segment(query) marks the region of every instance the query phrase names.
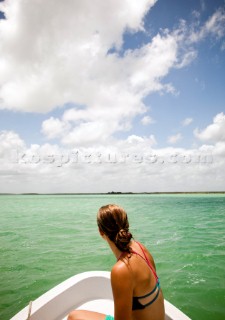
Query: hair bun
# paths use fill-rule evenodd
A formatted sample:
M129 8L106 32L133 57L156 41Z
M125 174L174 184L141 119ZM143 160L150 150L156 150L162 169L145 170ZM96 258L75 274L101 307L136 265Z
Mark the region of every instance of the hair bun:
M128 230L122 228L122 229L119 230L117 234L119 238L126 238L128 233Z
M117 234L115 238L115 242L118 248L123 251L129 251L129 244L132 237L132 234L126 229L120 229Z

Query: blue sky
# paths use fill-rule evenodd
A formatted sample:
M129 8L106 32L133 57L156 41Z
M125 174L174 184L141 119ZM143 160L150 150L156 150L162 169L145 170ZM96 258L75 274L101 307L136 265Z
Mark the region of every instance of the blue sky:
M111 190L140 192L145 191L224 191L224 177L225 133L225 2L221 0L158 0L116 1L108 0L103 3L99 0L94 3L83 1L78 7L74 2L50 1L41 3L11 0L4 0L0 5L0 117L2 179L1 192L107 192ZM86 154L116 154L118 159L125 153L131 159L134 154L141 156L152 153L166 157L164 166L153 167L144 161L138 164L131 161L110 166L102 157L101 166L94 161L87 164L82 157ZM212 155L213 163L202 165L184 165L180 162L172 165L168 159L173 153L195 155L203 152ZM61 166L42 160L50 155L68 154L73 150L79 151L83 160L76 166L70 163ZM29 161L24 163L25 157L15 159L15 153L24 153ZM104 186L96 182L101 175L107 180ZM30 161L32 154L41 158L37 164ZM76 179L70 179L76 171ZM42 181L46 181L45 186L40 186ZM121 175L124 181L120 185Z

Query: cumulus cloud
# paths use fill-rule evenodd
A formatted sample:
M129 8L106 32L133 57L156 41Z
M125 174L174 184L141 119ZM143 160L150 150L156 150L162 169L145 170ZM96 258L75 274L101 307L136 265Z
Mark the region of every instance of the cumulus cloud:
M150 116L145 116L141 119L141 123L144 125L146 125L151 124L155 122Z
M18 134L13 131L0 131L0 142L1 140L0 149L0 156L3 157L7 155L11 154L12 150L14 150L18 148L23 149L25 148L25 142L20 138Z
M188 126L193 122L193 119L191 118L185 118L182 122L182 126L185 126L183 127Z
M0 154L5 158L10 157L12 149L16 150L13 161L2 161L1 173L5 172L1 186L2 192L91 192L105 192L113 190L126 191L171 191L204 190L206 178L210 180L208 186L211 190L225 187L220 174L224 167L225 146L223 133L224 123L224 114L217 115L213 123L203 130L195 129L195 135L207 144L195 150L188 150L174 147L157 149L157 139L154 135L140 136L130 133L133 119L138 116L144 126L154 122L148 114L145 97L154 92L162 93L179 94L172 83L167 83L163 80L173 68L182 68L190 64L198 55L193 45L210 34L220 39L223 35L222 27L224 14L220 9L202 27L189 30L184 20L176 30L162 30L138 48L125 50L123 46L123 37L125 33L144 32L144 17L157 0L123 1L118 0L74 1L46 1L8 0L0 3L0 10L4 11L7 20L0 20L0 108L25 112L46 113L46 118L42 124L42 134L49 140L57 138L61 145L47 143L27 146L17 133L10 131L1 132ZM217 161L208 165L198 163L199 153L208 153L217 155ZM175 144L183 137L179 133L168 138L169 144ZM64 106L59 116L49 114L52 110ZM119 139L117 135L121 131L127 131L127 138ZM183 121L183 126L191 124L191 117ZM103 183L99 183L99 177L104 177ZM192 164L190 160L191 156L196 161ZM207 142L212 142L216 144L208 146Z
M110 0L103 2L99 0L94 3L86 0L79 3L72 1L65 2L59 1L56 6L53 0L46 2L43 6L37 1L28 2L24 0L19 1L9 0L1 4L1 10L5 12L6 19L0 22L0 108L14 109L19 111L38 112L46 113L59 106L71 103L74 107L63 115L62 119L50 118L44 121L42 127L43 134L48 138L62 137L63 143L67 144L81 142L83 136L86 143L93 142L93 137L105 139L117 131L130 129L132 118L148 111L143 101L145 97L153 92L167 92L171 94L176 94L176 90L171 83L163 83L162 80L174 66L182 67L188 64L194 57L193 53L187 49L185 53L181 53L179 49L183 40L181 25L179 30L162 32L155 35L149 42L137 49L122 51L124 32L131 32L144 31L143 18L157 0L125 1L116 1ZM111 130L108 128L109 114ZM148 118L144 118L144 123L149 122ZM67 131L69 121L71 130ZM88 128L93 128L92 134Z
M66 133L69 129L69 127L70 127L68 123L61 121L59 119L52 117L51 117L48 119L43 121L42 126L42 132L48 139L52 139L60 137Z
M182 135L179 133L175 134L177 135L173 135L169 136L167 142L168 140L168 143L172 144L176 144L178 142L182 139Z
M144 145L144 149L152 147L152 146L157 144L156 140L154 136L155 135L151 135L147 138L148 137L143 137L135 135L131 135L130 137L129 135L125 142L127 142L129 146L130 145L134 145L136 147L138 143L138 145L143 147Z
M105 145L87 147L83 146L75 149L65 148L50 144L25 146L22 140L15 132L3 132L3 137L8 140L9 144L5 144L5 149L10 144L10 148L20 146L17 150L16 158L12 161L2 163L0 173L2 182L0 188L1 192L55 192L94 192L120 191L124 192L129 191L137 192L148 191L199 191L224 190L224 182L220 175L224 170L225 142L219 142L211 146L204 145L197 149L188 149L172 147L156 149L155 136L146 137L133 135L123 140L115 140L112 145L108 139ZM103 177L100 184L99 177Z
M216 142L225 141L225 116L223 112L221 112L214 117L213 122L213 123L209 125L204 129L201 132L197 127L194 131L194 134L199 140L209 142Z
M42 4L38 1L31 2L10 0L1 4L1 10L5 12L6 20L2 20L0 26L0 50L1 54L0 65L1 69L0 76L1 89L0 94L2 100L1 107L28 111L47 112L58 106L71 101L88 105L96 97L92 94L103 86L105 90L113 86L118 72L118 66L113 73L115 65L118 61L118 57L109 57L107 53L111 47L121 48L123 34L127 29L132 32L143 30L143 17L156 0L142 0L137 2L108 0L107 2L97 1L93 2L85 1L78 3L70 0L66 2L61 1L56 4L51 0ZM51 13L54 8L54 14Z
M1 4L1 9L5 12L6 20L2 20L0 26L0 107L10 109L33 112L48 112L56 107L64 105L69 102L76 106L65 113L61 119L51 118L44 120L42 127L42 133L49 139L61 137L64 144L74 144L78 142L93 143L94 136L98 140L104 140L117 131L128 130L131 126L131 121L136 115L145 113L147 109L143 102L144 97L153 92L164 92L175 93L172 84L162 83L162 79L177 62L179 51L179 39L178 32L164 32L153 37L150 42L135 50L128 50L121 54L124 32L136 32L144 29L143 18L150 8L155 4L156 0L126 1L98 1L92 4L88 1L65 3L61 1L55 6L53 1L46 2L43 9L39 2L35 1L30 2L10 0ZM111 48L116 48L113 52L109 53ZM150 118L145 118L144 122L148 122ZM51 13L54 6L54 15ZM68 132L69 125L72 129Z
M79 141L81 144L83 135L85 143L92 142L94 137L99 141L104 140L114 134L116 131L127 130L131 128L131 121L136 115L145 113L147 108L142 101L145 96L154 91L161 91L174 92L173 87L169 84L161 84L161 78L165 76L173 66L177 59L177 40L175 35L165 34L167 35L158 35L153 38L151 43L144 46L140 49L126 52L124 56L120 58L116 53L106 57L105 61L100 62L108 65L111 72L105 72L106 69L102 69L100 63L95 67L97 77L92 89L90 84L91 89L80 103L84 103L85 107L81 108L73 108L65 111L61 120L73 123L74 127L69 134L62 139L62 142L68 144L75 144ZM143 123L149 122L150 118L146 117ZM92 135L89 134L92 127Z

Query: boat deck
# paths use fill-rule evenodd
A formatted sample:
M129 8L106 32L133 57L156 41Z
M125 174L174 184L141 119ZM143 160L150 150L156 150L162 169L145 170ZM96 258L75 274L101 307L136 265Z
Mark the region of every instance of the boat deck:
M28 320L29 309L31 310L29 320L66 320L70 311L77 309L82 309L114 315L114 308L113 299L110 281L110 273L103 271L94 271L90 272L85 272L74 276L55 287L44 294L33 302L30 309L28 305L10 320ZM165 306L166 316L165 320L192 320L165 299Z

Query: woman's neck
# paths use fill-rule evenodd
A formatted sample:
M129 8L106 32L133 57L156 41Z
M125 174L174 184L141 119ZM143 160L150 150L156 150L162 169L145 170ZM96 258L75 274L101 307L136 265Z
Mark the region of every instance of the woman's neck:
M118 249L114 242L112 242L107 236L107 239L106 239L109 245L117 260L119 260L119 259L124 252ZM130 244L131 247L133 241L131 239Z
M113 242L109 239L107 237L107 241L111 249L117 260L118 260L122 253L122 251L117 248L114 242Z

